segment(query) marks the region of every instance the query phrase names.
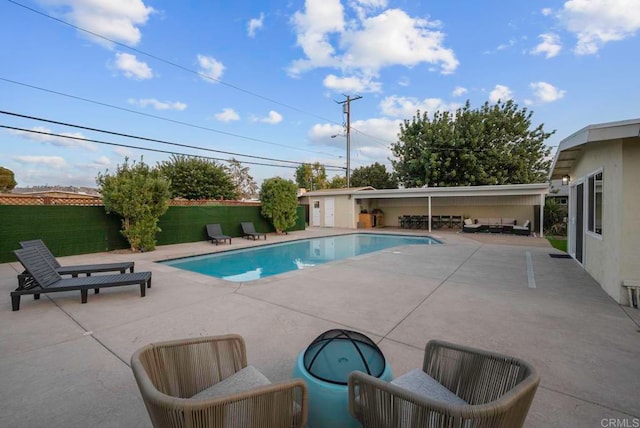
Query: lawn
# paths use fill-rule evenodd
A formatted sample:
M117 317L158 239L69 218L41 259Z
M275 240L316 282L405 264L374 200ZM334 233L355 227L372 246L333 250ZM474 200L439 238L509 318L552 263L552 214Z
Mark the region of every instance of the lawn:
M553 247L561 251L566 252L567 250L567 241L566 237L547 237L548 241L550 242Z

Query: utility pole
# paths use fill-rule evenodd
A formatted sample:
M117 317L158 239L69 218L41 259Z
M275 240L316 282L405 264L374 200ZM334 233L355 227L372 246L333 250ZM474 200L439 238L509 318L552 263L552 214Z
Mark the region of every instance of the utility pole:
M348 95L345 95L346 100L337 103L343 105L343 112L346 116L346 172L346 176L347 188L350 188L350 105L351 101L354 101L362 98L362 96L356 96L352 98Z

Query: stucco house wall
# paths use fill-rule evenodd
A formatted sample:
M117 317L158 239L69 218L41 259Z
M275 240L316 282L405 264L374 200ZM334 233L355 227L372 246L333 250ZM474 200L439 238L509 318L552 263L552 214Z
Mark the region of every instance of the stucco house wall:
M602 168L603 173L603 193L602 236L586 231L584 239L584 248L583 265L585 269L596 281L600 283L603 289L617 301L620 301L622 293L620 269L621 244L623 223L622 212L619 208L623 203L622 142L618 141L606 141L588 144L588 149L584 151L575 165L572 179L577 183L582 181L585 185L585 192L587 192L587 177ZM585 224L588 217L587 209L585 209ZM585 205L587 200L585 193Z
M621 283L626 280L640 280L640 265L638 257L640 248L640 118L628 120L590 125L578 131L561 141L553 162L550 175L551 179L570 178L569 207L569 252L579 262L580 256L574 249L579 242L576 238L582 236L584 241L582 259L582 266L601 286L611 297L621 304L629 304L628 294ZM589 210L589 176L602 170L602 233L598 234L588 230ZM583 198L584 230L578 230L577 213L577 194L580 184L584 185Z
M620 256L620 266L621 276L623 280L632 279L640 279L640 143L636 141L624 140L622 146L622 158L623 162L622 181L622 192L623 196L622 209L621 245ZM623 292L624 299L628 299L628 295Z

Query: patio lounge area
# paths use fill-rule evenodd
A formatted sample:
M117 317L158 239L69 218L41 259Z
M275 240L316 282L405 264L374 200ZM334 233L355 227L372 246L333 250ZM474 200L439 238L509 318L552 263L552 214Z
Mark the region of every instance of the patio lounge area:
M129 365L132 353L148 343L174 339L236 333L246 340L248 361L273 382L289 379L299 352L323 331L338 328L360 331L377 342L397 377L421 365L426 342L434 338L515 356L534 364L542 378L524 426L529 427L578 427L633 426L640 421L638 358L640 354L640 310L616 304L573 259L549 257L557 252L546 240L532 237L435 231L428 235L440 239L445 245L410 246L377 252L246 283L233 283L155 263L159 260L275 243L288 240L355 232L351 230L314 228L261 240L236 239L232 245L213 246L207 241L158 247L154 252L135 254L112 252L60 258L62 265L134 261L137 271L152 271L153 286L142 299L135 287L117 287L90 293L88 304L80 304L79 291L43 295L39 301L24 296L19 312L12 312L10 294L17 286L16 275L23 271L18 262L0 264L0 396L5 408L0 414L0 427L148 427L152 426ZM428 234L423 230L384 229L376 233ZM627 425L601 425L611 419L626 421Z

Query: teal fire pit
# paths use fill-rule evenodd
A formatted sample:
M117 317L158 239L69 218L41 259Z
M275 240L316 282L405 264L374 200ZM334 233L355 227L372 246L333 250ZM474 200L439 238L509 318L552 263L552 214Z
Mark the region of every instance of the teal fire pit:
M360 333L347 330L336 329L327 331L319 336L304 350L300 353L293 371L293 377L303 379L308 386L309 400L309 428L336 427L360 427L359 423L350 416L348 408L348 377L351 372L357 370L388 381L393 380L393 374L380 349L371 339Z

